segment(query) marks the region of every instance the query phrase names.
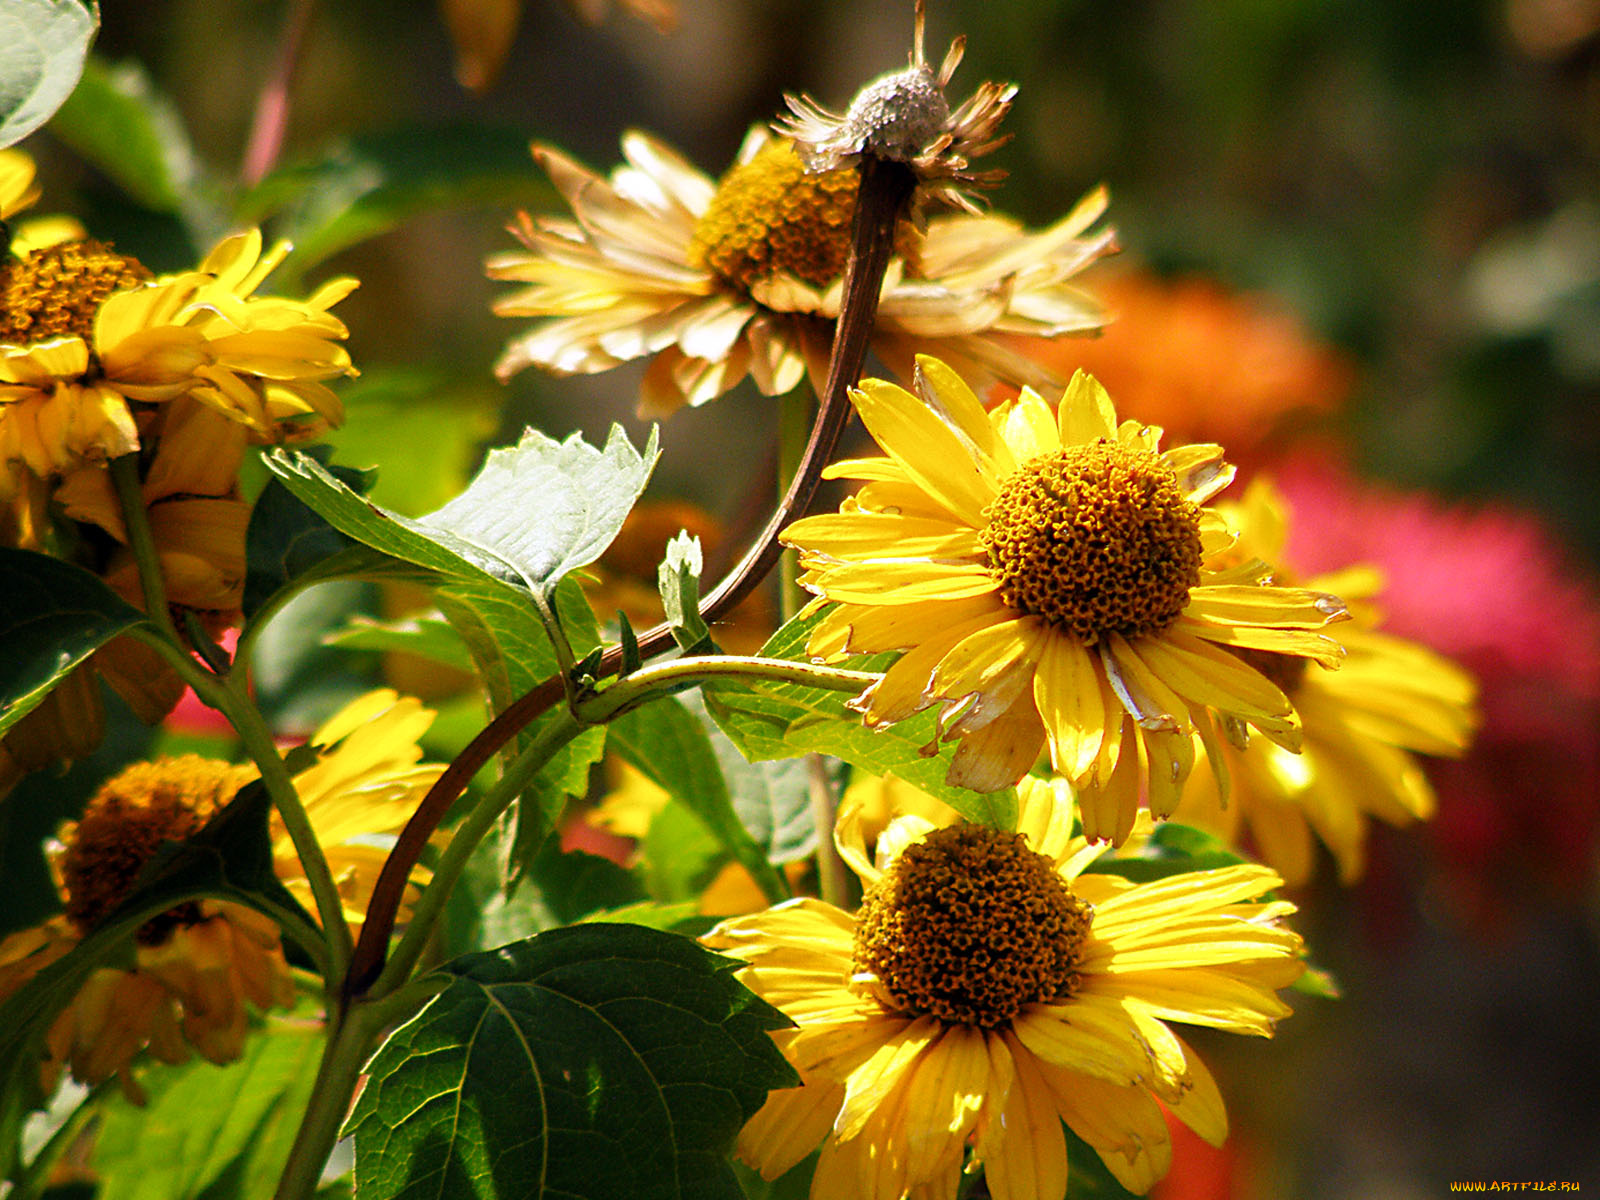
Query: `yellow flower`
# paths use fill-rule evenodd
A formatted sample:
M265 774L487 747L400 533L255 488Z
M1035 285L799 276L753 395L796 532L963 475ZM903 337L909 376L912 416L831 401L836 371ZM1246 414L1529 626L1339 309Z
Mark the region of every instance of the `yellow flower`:
M37 202L41 193L35 177L36 169L31 157L21 151L9 149L0 149L0 220L6 220Z
M229 1062L241 1053L250 1009L292 1004L295 990L274 923L254 910L228 901L201 898L147 920L134 936L134 968L98 968L48 1032L43 1074L49 1087L64 1063L79 1080L92 1083L117 1075L132 1098L141 1095L128 1064L145 1045L163 1062L184 1061L191 1046L211 1062ZM132 765L105 783L78 820L63 827L56 862L65 914L0 941L0 1002L8 998L44 967L72 949L120 904L163 842L190 837L257 775L256 769L189 755ZM434 717L416 701L379 690L354 701L313 734L310 742L328 751L293 780L340 890L346 920L358 930L386 852L371 839L397 833L443 767L422 762L417 742ZM276 813L271 830L275 870L281 882L310 908L310 895L302 867ZM420 868L412 884L425 883L427 872Z
M284 242L263 254L259 230L224 238L195 270L154 279L140 262L90 238L43 243L0 264L0 467L0 501L10 502L27 487L27 477L48 480L86 464L102 462L140 448L137 405L191 396L246 427L257 441L310 435L343 419L339 402L323 381L354 372L339 342L348 331L328 310L356 286L352 279L333 280L302 302L253 294L289 251ZM15 155L0 166L0 206L9 211L31 199L31 163L20 166Z
M1109 396L1088 376L1075 376L1055 411L1031 389L987 414L966 384L945 363L919 355L915 395L877 379L852 394L858 413L888 457L843 461L825 473L866 482L838 513L799 520L782 537L801 549L802 585L832 604L809 638L808 653L828 661L857 653L908 651L853 703L878 728L938 704L940 739L959 738L948 780L986 792L1017 782L1048 747L1052 764L1079 790L1087 836L1122 841L1130 831L1143 787L1155 815L1170 814L1193 763L1192 735L1216 742L1215 713L1231 736L1243 738L1246 721L1291 751L1298 748L1299 722L1280 689L1230 651L1249 647L1337 663L1339 645L1315 630L1344 615L1343 603L1326 593L1269 586L1269 569L1257 560L1221 565L1234 537L1221 516L1204 506L1234 475L1215 444L1159 450L1160 429L1117 419Z
M499 315L545 318L509 345L496 368L502 379L532 365L560 374L588 374L643 357L652 360L642 383L640 413L660 415L713 400L749 376L764 395L781 395L796 387L808 370L820 391L840 303L857 179L853 168L809 175L792 144L757 129L748 137L735 165L719 183L706 177L664 145L636 131L621 143L628 164L603 179L548 146L534 151L573 211L574 220L523 217L514 231L527 249L491 258L489 276L530 285L496 302ZM914 345L935 351L974 377L1049 383L1058 377L997 337L1010 332L1052 336L1096 330L1106 319L1099 304L1068 281L1115 245L1111 231L1088 232L1107 204L1097 189L1056 225L1033 234L1002 216L949 215L929 221L924 235L903 223L881 300L872 347L893 370L909 373Z
M836 841L868 890L856 915L809 898L720 924L703 940L748 964L738 977L796 1024L772 1035L802 1079L800 1088L775 1092L739 1135L738 1154L772 1179L823 1145L810 1192L814 1200L953 1196L969 1146L996 1200L1063 1196L1068 1172L1061 1120L1094 1148L1125 1188L1142 1193L1167 1171L1172 1150L1160 1103L1213 1145L1227 1137L1226 1113L1204 1062L1165 1024L1170 1020L1264 1036L1289 1009L1274 993L1300 975L1301 938L1279 924L1293 905L1257 899L1281 882L1271 870L1250 864L1179 875L1138 886L1112 874L1083 873L1102 849L1071 833L1072 806L1064 784L1028 779L1019 787L1018 833L902 815L887 827L869 861L851 805L842 805Z
M1355 567L1308 581L1310 588L1336 590L1352 602L1352 622L1339 631L1347 655L1337 673L1308 669L1304 661L1257 651L1247 657L1289 695L1303 721L1303 751L1291 757L1275 746L1252 741L1245 749L1222 745L1223 771L1231 783L1224 797L1212 777L1198 772L1175 812L1176 820L1209 829L1233 842L1246 829L1259 855L1292 883L1306 882L1314 868L1313 834L1332 850L1342 882L1353 882L1362 873L1368 816L1398 825L1432 816L1436 798L1413 753L1453 756L1463 753L1477 724L1475 681L1464 669L1421 645L1380 632L1378 612L1367 602L1382 586L1374 569ZM1258 555L1280 565L1288 531L1286 504L1271 485L1258 480L1226 514L1242 533L1237 553Z

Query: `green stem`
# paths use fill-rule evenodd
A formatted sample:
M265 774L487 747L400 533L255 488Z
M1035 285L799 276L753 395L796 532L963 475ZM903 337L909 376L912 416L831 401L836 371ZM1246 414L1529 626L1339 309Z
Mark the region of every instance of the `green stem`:
M130 630L128 635L139 639L162 655L204 703L224 714L254 763L293 843L312 892L322 927L320 938L328 950L323 963L329 987L337 987L348 965L353 943L343 916L343 905L321 846L266 723L250 699L236 690L233 678L220 678L205 670L181 647L147 626Z
M333 1029L322 1058L308 1103L273 1200L309 1200L315 1193L346 1116L353 1094L376 1037L386 1024L388 1009L357 1006Z
M778 492L780 503L791 487L800 470L813 419L812 408L806 389L798 387L781 397L778 451ZM779 559L780 585L779 599L781 623L786 624L798 612L804 601L799 583L798 556L791 548Z
M264 719L243 689L238 676L213 674L192 657L175 627L167 601L162 570L140 484L136 455L126 455L113 460L110 466L130 548L137 564L149 625L130 632L160 652L202 701L226 715L258 769L296 850L314 896L328 949L327 978L331 990L341 982L353 948L339 893L312 826Z
M587 724L601 724L661 694L677 689L723 679L758 680L798 684L839 691L858 691L882 679L879 674L785 660L726 655L684 658L646 666L578 705L577 716Z
M837 805L826 761L820 753L807 754L810 811L817 836L816 854L819 889L822 900L847 911L853 907L850 896L850 871L839 853L833 836L837 812Z
M164 580L142 491L137 452L110 460L109 469L122 513L128 544L138 569L146 614L165 639L180 648L183 642L173 622L167 600Z
M373 998L384 998L402 985L421 956L436 921L472 853L509 806L523 791L553 755L587 726L570 712L562 708L516 757L494 785L457 826L433 871L431 880L417 902L406 929L368 993Z

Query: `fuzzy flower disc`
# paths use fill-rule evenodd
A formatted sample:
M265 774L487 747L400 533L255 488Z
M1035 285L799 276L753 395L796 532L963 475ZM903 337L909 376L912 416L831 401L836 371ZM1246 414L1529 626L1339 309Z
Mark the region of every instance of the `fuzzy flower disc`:
M956 825L930 832L923 841L907 848L863 902L856 935L854 960L857 975L871 974L902 1011L931 1014L944 1021L995 1028L1014 1018L1025 1004L1063 1000L1073 993L1091 911L1067 886L1050 859L1027 848L1023 837L976 825Z
M1003 601L1093 645L1113 631L1129 638L1169 628L1188 604L1190 589L1200 582L1201 547L1197 507L1185 499L1173 472L1153 453L1104 441L1038 456L1007 478L989 509L989 522L982 535Z

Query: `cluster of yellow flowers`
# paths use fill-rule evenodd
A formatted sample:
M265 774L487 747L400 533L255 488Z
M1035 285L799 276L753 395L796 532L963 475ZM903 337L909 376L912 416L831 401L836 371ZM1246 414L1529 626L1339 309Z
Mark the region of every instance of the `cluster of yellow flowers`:
M743 961L741 979L794 1022L774 1036L803 1083L772 1095L739 1137L739 1155L774 1178L820 1147L811 1196L954 1197L962 1171L980 1165L997 1200L1061 1197L1067 1185L1065 1126L1094 1148L1124 1187L1145 1192L1171 1163L1168 1113L1214 1144L1228 1131L1217 1083L1168 1021L1265 1036L1290 1009L1276 994L1302 974L1304 948L1275 889L1311 875L1317 835L1349 881L1360 873L1367 817L1398 823L1428 816L1434 801L1413 754L1458 754L1474 726L1472 680L1438 655L1380 632L1373 571L1298 581L1282 561L1288 515L1266 482L1233 503L1216 502L1236 473L1214 443L1162 448L1162 429L1123 417L1091 375L1063 379L1014 340L1093 332L1109 317L1076 277L1115 246L1099 190L1041 232L976 210L902 220L878 310L873 349L903 384L869 378L851 396L881 455L834 463L825 474L860 483L838 510L791 524L815 660L894 652L899 658L851 704L875 730L936 709L935 744L954 743L947 782L986 792L1016 787L1015 828L983 827L896 781L862 781L839 806L834 842L863 888L858 913L809 897L723 921L704 940ZM254 294L283 254L252 232L224 240L194 271L154 279L138 262L80 236L33 246L19 229L0 277L0 536L8 546L57 551L61 522L93 526L119 546L86 563L133 603L143 599L107 462L133 453L170 600L222 628L238 620L247 509L236 482L246 444L311 434L342 416L326 380L353 373L332 308L355 284L337 279L301 302ZM856 196L852 160L878 135L800 102L787 135L757 130L719 182L642 132L623 138L626 165L604 178L547 146L535 150L573 214L521 218L523 250L494 258L490 275L523 284L496 311L541 320L507 349L498 371L592 372L647 358L640 411L657 415L716 399L748 377L767 396L825 378ZM133 1088L132 1055L236 1057L249 1005L285 1004L293 992L274 928L246 908L207 900L159 916L138 932L135 969L102 969L51 1030L48 1065ZM226 764L180 759L125 771L61 835L65 915L0 943L0 1000L83 938L118 904L161 839L191 834L252 775ZM375 693L339 715L312 740L335 749L295 781L329 848L356 923L381 855L356 837L395 829L436 776L415 745L431 714L391 693ZM1112 845L1137 847L1155 819L1174 816L1235 840L1244 830L1267 865L1244 864L1135 883L1096 864ZM965 159L989 148L1011 92L994 87L939 119L907 156L952 200L973 180ZM26 158L0 151L0 216L8 218L37 198ZM111 649L96 664L158 717L170 703ZM936 77L916 57L913 80L943 88L960 48ZM283 844L279 875L296 885L297 861ZM998 382L1021 392L986 406Z

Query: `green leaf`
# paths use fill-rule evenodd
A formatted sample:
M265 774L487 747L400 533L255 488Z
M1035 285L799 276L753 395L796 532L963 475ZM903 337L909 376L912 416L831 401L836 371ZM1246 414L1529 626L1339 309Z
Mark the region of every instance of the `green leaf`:
M246 533L246 577L242 609L248 621L270 603L283 600L285 590L297 590L311 581L353 576L380 564L371 551L333 526L278 479L269 479L253 505ZM370 473L340 466L327 467L328 474L357 495L365 494L372 481ZM314 459L325 462L329 452L320 446L309 453Z
M936 737L936 715L931 709L879 732L866 729L859 714L846 707L847 696L839 692L787 683L720 681L703 689L706 707L724 733L752 761L789 758L814 751L832 755L877 775L892 774L944 801L969 819L1004 828L1013 828L1017 809L1014 789L985 794L944 782L954 747L945 743L936 754L925 753ZM804 648L819 614L790 620L762 648L761 657L809 661ZM881 671L894 659L891 655L837 663L852 670Z
M658 583L666 619L670 624L675 641L688 653L699 653L713 646L710 632L699 611L699 580L703 570L702 554L699 539L682 531L668 543L664 559L658 569Z
M285 1165L298 1123L310 1096L325 1038L321 1021L309 1009L293 1017L268 1016L262 1029L250 1031L240 1060L222 1067L197 1059L178 1067L152 1063L139 1077L149 1102L141 1109L116 1096L105 1106L94 1142L92 1165L100 1180L99 1200L170 1200L179 1196L202 1200L269 1200Z
M341 385L340 394L347 422L327 435L323 442L333 448L339 462L378 467L368 487L358 489L384 508L413 516L441 506L464 489L499 427L499 406L504 397L491 381L478 379L451 363L364 368L360 378Z
M608 725L608 745L697 816L723 847L756 878L765 893L775 900L788 893L763 848L743 825L729 794L720 763L700 719L674 698L665 697L621 715Z
M0 643L6 650L0 657L0 734L38 705L58 681L101 646L113 638L145 623L144 614L118 597L99 578L74 565L31 551L0 548Z
M344 627L323 636L323 644L354 650L411 654L454 669L470 671L474 663L456 629L441 617L422 615L384 622L357 613Z
M644 452L633 450L621 426L613 423L603 451L588 445L577 432L561 443L532 428L526 429L516 447L491 451L482 469L463 493L422 520L429 528L448 531L472 546L487 550L514 569L527 589L546 596L570 572L593 563L612 542L647 483L659 455L657 428L653 426Z
M641 887L628 870L608 859L581 851L563 852L557 838L549 838L528 864L513 892L504 887L511 853L512 831L502 826L481 843L470 859L460 885L450 899L447 914L448 944L461 952L488 948L575 923L581 919L636 903L644 897Z
M369 1064L369 1077L346 1129L355 1139L357 1193L372 1200L443 1200L503 1196L528 1200L739 1200L740 1191L726 1157L739 1130L775 1087L792 1086L796 1079L768 1036L785 1018L733 980L734 964L683 938L634 926L588 923L447 963L450 986L388 1040Z
M118 185L143 208L181 217L197 248L209 246L233 225L221 207L218 188L207 178L174 103L159 92L142 66L132 61L112 65L90 57L77 88L53 119L49 130Z
M728 860L728 851L697 815L675 799L671 800L653 816L640 846L639 860L635 868L651 897L665 903L697 901Z
M517 205L547 207L556 200L553 189L533 162L525 133L470 124L443 128L407 128L347 138L328 148L319 160L284 167L263 181L241 205L240 219L258 222L273 212L283 212L283 232L296 246L282 270L294 277L341 250L385 232L422 213L473 206L503 209Z
M1150 837L1137 852L1102 856L1087 867L1086 871L1120 875L1135 882L1146 882L1183 873L1236 865L1247 861L1225 841L1206 831L1169 821L1157 822Z
M81 76L89 46L99 25L98 4L85 5L78 0L10 0L0 11L0 114L0 147L10 146L45 124L70 97Z

